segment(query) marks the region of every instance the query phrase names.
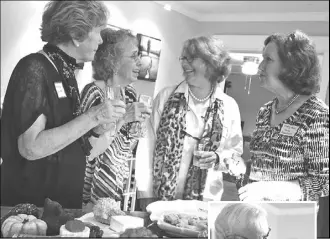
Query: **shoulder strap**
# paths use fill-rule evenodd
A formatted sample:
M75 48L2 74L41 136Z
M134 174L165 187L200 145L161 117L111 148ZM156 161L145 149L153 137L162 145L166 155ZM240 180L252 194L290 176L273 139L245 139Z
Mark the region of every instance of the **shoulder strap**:
M55 68L58 73L58 70L55 64L54 63L49 57L43 50L39 50L41 51L37 52L45 56L52 64Z

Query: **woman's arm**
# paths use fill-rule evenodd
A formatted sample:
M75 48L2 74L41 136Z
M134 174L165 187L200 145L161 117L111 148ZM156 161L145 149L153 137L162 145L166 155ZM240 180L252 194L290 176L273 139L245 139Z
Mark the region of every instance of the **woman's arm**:
M109 122L115 118L119 117L125 113L125 109L122 102L115 102L107 101L103 104L92 108L87 112L67 123L61 126L51 129L45 130L47 120L44 114L40 115L30 128L29 128L22 134L18 137L18 148L21 155L28 160L36 160L48 156L57 152L72 143L86 133L92 128L100 124Z
M25 158L29 160L36 160L47 156L55 153L62 149L76 140L81 136L87 132L93 127L97 125L97 122L93 120L85 114L78 117L64 125L49 130L45 130L46 123L47 121L46 116L42 114L37 119L28 130L18 137L18 148L21 155Z
M230 120L231 124L229 125L224 125L223 128L223 132L228 129L228 133L226 138L225 139L224 146L223 148L219 147L215 154L217 154L219 158L219 162L220 166L219 169L224 168L226 168L226 159L231 159L233 155L240 157L243 153L243 140L241 126L241 121L239 108L236 102L233 100L228 108L230 109L230 112L226 112L229 113L224 117L229 117L232 119ZM243 160L239 160L237 165L235 164L238 168L241 168L243 164L244 166L244 162Z

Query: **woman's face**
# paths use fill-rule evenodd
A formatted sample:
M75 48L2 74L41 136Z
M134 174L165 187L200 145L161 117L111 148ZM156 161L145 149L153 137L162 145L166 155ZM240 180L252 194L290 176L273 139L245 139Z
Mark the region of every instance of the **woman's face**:
M117 73L120 78L120 79L125 82L120 82L121 85L126 85L136 81L139 74L141 64L140 62L140 58L138 54L138 48L133 41L129 40L122 44L124 44L123 48L124 48L123 54L121 59L119 63L118 71Z
M275 92L277 88L281 85L280 81L278 77L282 70L282 63L279 57L276 44L273 42L269 42L265 47L263 51L263 61L260 63L259 68L260 74L259 72L260 86L272 92Z
M200 87L206 84L204 82L209 80L205 78L206 72L207 71L207 67L205 63L201 58L188 56L185 52L184 50L180 58L181 62L181 66L183 71L183 75L186 81L189 85L198 86ZM204 80L200 79L205 79L205 81Z
M87 62L92 61L97 50L99 45L103 43L100 33L104 28L104 26L100 26L98 27L94 27L91 32L89 32L88 36L84 41L80 42L74 40L76 46L79 45L76 49L77 49L77 62Z

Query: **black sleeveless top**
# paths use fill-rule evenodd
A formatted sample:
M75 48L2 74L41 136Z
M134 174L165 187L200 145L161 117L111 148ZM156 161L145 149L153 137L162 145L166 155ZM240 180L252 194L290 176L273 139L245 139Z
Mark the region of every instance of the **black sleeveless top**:
M49 60L43 55L39 53L33 53L21 59L16 66L10 78L4 101L1 123L1 146L2 150L1 154L3 161L1 168L1 205L9 206L13 206L20 203L32 203L38 206L43 206L46 197L59 202L65 208L82 208L82 196L85 166L85 155L82 147L78 140L74 142L58 152L45 158L32 161L28 160L21 156L18 150L18 137L28 129L36 120L41 114L45 115L47 120L45 129L51 129L62 125L74 119L71 99L67 97L59 98L56 91L55 82L61 82L62 78Z

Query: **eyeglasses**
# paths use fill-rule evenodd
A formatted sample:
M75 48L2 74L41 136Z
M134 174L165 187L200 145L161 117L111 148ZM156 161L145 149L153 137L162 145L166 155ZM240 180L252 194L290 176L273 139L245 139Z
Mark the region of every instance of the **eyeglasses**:
M269 236L271 229L272 228L269 228L268 232L264 237L263 235L263 239L267 239Z
M225 239L249 239L246 237L235 234L233 235L231 235L225 236ZM271 229L272 228L269 228L268 233L264 236L262 236L262 239L267 239L269 236Z
M181 61L181 62L185 60L189 63L192 63L196 58L195 57L189 58L185 56L181 56L180 58L179 56L179 61Z

